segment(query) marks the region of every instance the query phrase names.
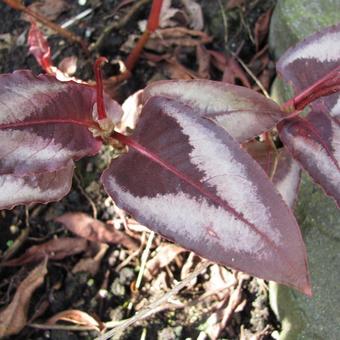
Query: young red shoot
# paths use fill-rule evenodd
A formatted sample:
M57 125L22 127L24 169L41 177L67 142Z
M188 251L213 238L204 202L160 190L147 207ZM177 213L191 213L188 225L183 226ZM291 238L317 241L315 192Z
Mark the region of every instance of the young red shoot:
M163 0L154 0L152 4L152 7L148 18L147 29L148 31L152 33L153 32L157 29L159 25L159 21L161 9L162 8Z
M95 76L96 80L96 87L97 101L97 105L98 119L101 120L106 118L107 117L105 108L104 97L103 85L102 74L101 66L104 62L108 62L107 58L103 57L99 57L96 61L94 67Z
M158 28L159 24L159 19L162 6L163 0L153 0L151 10L148 19L147 27L143 34L138 41L126 60L125 64L127 69L130 71L133 69L136 64L145 45L149 39L150 35Z

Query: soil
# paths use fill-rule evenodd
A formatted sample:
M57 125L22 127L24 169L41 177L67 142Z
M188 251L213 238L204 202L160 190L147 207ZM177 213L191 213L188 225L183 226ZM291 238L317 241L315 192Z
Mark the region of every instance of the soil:
M117 267L132 253L120 245L110 245L95 276L88 272L73 273L72 269L86 254L82 253L59 260L49 260L48 272L42 285L33 294L28 312L28 323L44 324L51 316L68 309L82 310L103 322L126 319L145 306L163 291L155 280L164 281L171 288L174 280L180 281L182 266L188 262L190 255L187 251L179 255L150 281L143 281L141 288L137 291L133 288L140 268L141 253L117 271ZM113 205L107 203L107 197L99 183L100 172L109 164L110 152L104 149L97 157L82 160L77 164L76 175L70 194L59 202L27 207L17 207L10 211L0 211L0 254L4 255L23 231L29 228L29 234L13 257L18 257L31 246L43 243L53 238L74 235L53 219L67 212L81 212L93 215L92 201L98 210L98 220L113 221L118 218ZM254 61L254 56L267 44L265 36L260 43L260 48L256 49L254 32L258 19L276 5L274 0L229 1L236 7L227 8L228 1L214 1L202 0L197 2L202 6L204 15L204 31L214 39L204 47L224 53L237 53L239 58L249 65L256 75L268 74L269 84L273 77L273 63L266 49L263 50L266 57L265 64L261 64L261 55ZM149 339L203 339L203 331L210 327L206 320L218 307L226 296L215 296L202 301L198 299L206 290L206 284L213 274L208 270L199 276L196 283L179 294L177 299L183 304L181 308L167 308L128 328L120 337L124 339L144 338ZM271 339L280 326L269 306L266 283L246 276L243 281L239 302L218 338L237 339ZM150 2L138 10L126 24L110 33L99 48L87 55L76 45L55 34L50 35L48 40L55 65L68 56L78 56L76 77L85 80L93 80L92 66L98 54L105 56L110 60L124 60L128 54L121 49L131 34L140 35L138 22L147 18L150 8ZM42 71L33 56L29 55L26 40L29 23L22 19L22 14L0 2L1 19L0 32L0 73L8 73L18 69L30 69L37 74ZM119 21L130 9L132 5L127 5L113 13L120 1L110 0L99 1L93 0L80 7L77 1L68 1L68 9L59 15L55 22L62 23L88 8L93 8L92 13L69 29L91 43L95 42L105 28L115 20ZM120 84L111 94L119 103L136 91L144 87L152 79L168 78L169 74L163 68L164 63L153 62L147 55L142 55L130 79ZM99 334L95 331L71 331L66 327L71 324L59 323L64 329L54 330L28 326L10 339L91 339ZM0 307L5 308L11 300L19 284L35 264L28 264L18 267L0 267ZM169 46L166 52L172 54L177 47L181 64L197 72L194 48ZM112 62L104 67L105 78L118 73L117 63ZM158 246L166 241L157 236L152 247L151 258ZM222 72L214 67L211 71L211 79L221 79ZM226 28L215 14L225 11ZM173 7L182 8L181 1L173 1ZM137 238L142 239L146 234L136 232ZM230 275L237 277L238 273L229 270ZM228 298L222 310L226 309ZM24 1L28 6L32 1ZM230 295L236 287L228 291ZM151 49L145 51L155 54Z

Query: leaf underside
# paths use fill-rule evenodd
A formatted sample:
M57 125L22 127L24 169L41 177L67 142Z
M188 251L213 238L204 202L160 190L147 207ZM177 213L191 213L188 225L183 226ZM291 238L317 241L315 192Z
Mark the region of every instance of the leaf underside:
M213 261L235 268L266 279L273 280L295 287L307 294L311 294L304 246L298 226L293 215L263 171L249 155L221 128L207 119L202 119L197 111L186 105L165 97L152 97L144 106L140 121L132 137L135 145L128 153L113 161L102 177L104 187L120 208L127 210L138 220L165 237L194 252Z
M161 96L174 99L189 106L196 111L199 115L207 117L223 128L236 140L241 143L251 139L272 128L282 119L286 116L277 104L252 90L244 87L208 80L172 80L167 81L160 81L152 83L144 89L143 98L144 103L153 96Z

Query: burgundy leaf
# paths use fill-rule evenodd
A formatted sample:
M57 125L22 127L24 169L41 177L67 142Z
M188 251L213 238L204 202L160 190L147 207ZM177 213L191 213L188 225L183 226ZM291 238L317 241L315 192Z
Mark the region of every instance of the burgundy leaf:
M244 147L249 154L260 164L277 189L288 206L292 208L296 199L299 187L301 171L299 166L295 160L290 155L284 147L278 150L274 150L272 146L265 142L261 142L254 140L244 145Z
M299 117L285 120L278 125L280 137L295 159L299 161L305 170L313 177L314 181L322 186L326 193L334 198L340 207L340 127L335 120L323 113L311 112L306 119Z
M144 91L144 103L152 96L162 96L174 99L194 109L199 115L204 116L212 120L222 127L234 138L240 142L244 142L274 127L279 121L285 117L285 113L281 111L277 104L252 90L239 86L206 80L198 80L180 81L176 80L174 81L161 81L150 84Z
M304 244L295 218L263 171L249 155L224 130L210 121L202 118L198 112L186 105L165 97L153 97L145 104L140 121L132 138L116 136L131 147L128 153L113 161L102 177L105 188L119 206L132 214L137 220L187 249L191 249L198 254L209 259L269 280L273 280L293 286L307 294L311 294Z
M71 160L65 168L54 172L47 172L43 174L19 177L11 175L0 175L0 209L10 209L19 204L42 203L46 203L59 200L67 194L70 190L72 182L74 164Z
M73 82L60 82L53 77L45 75L35 76L29 71L18 71L11 74L0 75L0 137L1 141L0 150L0 175L7 175L22 176L56 171L67 166L71 159L76 160L84 156L97 154L102 143L94 138L89 129L95 125L93 116L95 109L96 94L94 88ZM111 109L115 109L116 117L120 115L120 107L112 101Z
M277 69L284 79L291 82L297 94L298 94L318 81L330 72L340 65L340 24L329 27L319 32L312 35L288 50L280 59L277 65ZM326 97L320 98L316 102L311 104L312 109L329 114L340 122L340 95L339 92Z

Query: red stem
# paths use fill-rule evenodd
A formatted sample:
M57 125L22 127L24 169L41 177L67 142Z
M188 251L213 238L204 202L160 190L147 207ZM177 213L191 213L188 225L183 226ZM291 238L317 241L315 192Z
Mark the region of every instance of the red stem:
M161 9L162 8L163 0L153 0L151 10L148 18L147 29L148 31L152 33L153 32L157 29L159 25L159 21Z
M135 66L140 56L143 49L149 38L151 34L150 31L146 30L140 38L127 58L125 62L125 67L126 65L127 70L132 71L132 70Z
M94 67L95 76L96 80L96 87L97 101L97 105L98 119L101 120L106 118L107 117L105 108L104 97L103 85L102 74L101 66L103 62L108 62L107 58L103 57L99 57L96 61Z
M297 110L301 110L312 102L321 97L327 96L340 91L340 66L337 67L331 71L322 78L317 81L299 94L293 98L289 100L281 106L284 111L291 112Z
M164 0L153 0L151 10L148 19L147 27L143 34L140 38L127 58L125 62L126 67L130 72L134 68L139 58L141 53L151 34L153 32L158 28L159 24L159 19L162 6Z

